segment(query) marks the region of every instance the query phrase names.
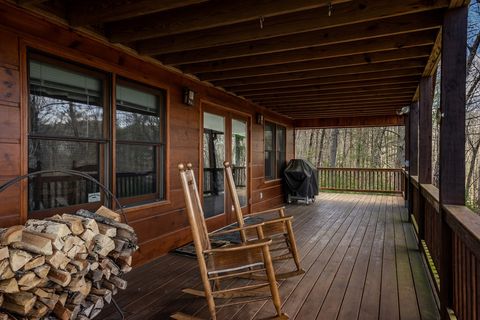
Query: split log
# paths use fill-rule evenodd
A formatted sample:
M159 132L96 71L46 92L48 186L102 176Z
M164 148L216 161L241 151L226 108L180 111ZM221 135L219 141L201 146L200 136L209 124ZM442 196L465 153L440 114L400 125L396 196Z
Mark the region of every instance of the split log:
M0 228L0 245L4 245L2 246L8 245L11 243L16 242L21 240L22 234L23 226L17 225L19 226L14 226L7 228Z
M9 279L0 281L0 292L5 293L14 293L19 292L19 289L17 281L15 278L11 278Z
M50 266L46 265L42 265L42 266L37 267L33 269L33 271L39 278L44 279L46 278L50 270Z
M75 215L67 214L63 214L62 217L64 220L73 221L80 221L82 224L84 229L87 230L87 229L92 231L96 234L99 233L97 222L94 219L86 217Z
M106 256L115 248L115 244L113 240L109 237L101 234L98 234L93 238L94 246L92 250L93 252L105 257Z
M71 220L64 219L59 215L55 215L55 216L45 219L45 220L63 224L67 225L68 227L74 235L78 235L82 233L84 230L83 224L81 220L75 220L71 219Z
M70 228L65 224L46 220L28 219L25 225L25 229L43 233L56 235L57 237L62 238L72 233Z
M71 279L71 274L68 272L52 268L51 268L48 274L48 279L55 283L61 285L59 286L65 287L70 283Z
M26 315L33 307L38 297L29 292L19 292L15 293L6 295L4 303L2 307L10 311L24 315Z
M104 206L101 206L95 213L97 214L118 222L121 222L121 217L119 214Z
M68 309L63 306L60 302L59 303L58 301L53 310L54 315L59 319L62 320L68 320L72 319L72 312Z
M14 250L10 250L10 256L9 258L10 266L13 272L15 272L21 268L32 259L32 254L31 256L28 252L21 250L16 249Z
M22 233L22 237L21 241L12 243L10 246L13 248L20 249L31 252L32 253L44 255L50 255L53 253L52 248L52 244L51 240L41 236L26 232Z
M27 263L25 265L23 268L25 269L23 270L30 270L36 268L45 264L45 257L44 255L40 255L36 257L35 257Z
M9 258L9 249L6 245L5 247L0 248L0 261L5 259Z
M57 236L57 235L47 233L43 233L31 230L25 230L24 229L23 234L30 234L38 236L43 237L50 240L52 244L52 248L56 250L60 250L63 248L64 242L62 238Z
M0 262L0 280L10 279L11 278L15 276L15 275L11 269L9 259L5 259L1 261Z
M53 268L60 269L64 269L69 262L70 262L70 259L61 251L56 251L53 255L47 256L46 257L46 262L52 266Z

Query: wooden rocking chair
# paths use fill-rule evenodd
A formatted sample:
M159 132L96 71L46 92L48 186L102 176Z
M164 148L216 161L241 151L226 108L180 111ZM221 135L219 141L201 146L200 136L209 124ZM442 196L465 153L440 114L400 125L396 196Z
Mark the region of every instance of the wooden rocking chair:
M296 269L290 272L280 273L276 273L276 279L284 279L303 274L305 273L300 264L300 260L293 230L292 224L293 216L285 216L285 206L264 211L249 214L248 217L265 215L267 214L278 213L278 218L263 218L263 233L265 237L271 238L273 242L270 248L271 253L276 252L277 254L272 256L273 261L293 259ZM251 228L245 228L245 218L242 212L235 184L231 166L229 162L224 161L225 172L225 176L228 185L229 191L233 201L233 207L237 220L238 225L241 229L240 233L243 242L256 238L256 233L252 233Z
M281 312L281 302L270 253L269 246L272 241L264 238L262 231L262 224L254 225L211 233L208 233L193 170L190 163L186 168L180 163L179 167L181 182L184 193L187 213L190 224L204 290L184 289L182 292L206 298L211 318L216 320L216 308L225 306L259 301L272 298L276 313L271 319L290 319ZM258 236L256 240L233 245L228 245L218 248L212 248L209 236L242 231L246 229L257 230ZM220 280L251 274L262 271L266 276L267 281L262 281L257 283L221 289ZM199 319L192 316L179 312L172 315L173 319L183 320L190 319ZM225 304L217 305L215 299L233 299Z

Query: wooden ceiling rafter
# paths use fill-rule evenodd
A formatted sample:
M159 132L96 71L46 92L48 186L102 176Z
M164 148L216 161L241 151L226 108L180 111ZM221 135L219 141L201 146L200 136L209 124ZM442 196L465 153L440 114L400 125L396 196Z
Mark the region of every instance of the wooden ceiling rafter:
M419 79L424 68L417 67L411 68L392 71L382 71L362 74L358 74L343 76L337 76L321 78L315 78L273 83L255 84L250 84L238 86L226 87L227 90L240 94L243 92L252 90L257 91L267 89L278 89L307 86L312 85L317 85L338 84L348 82L358 82L357 85L361 85L364 81L396 78L408 76L417 76Z
M373 53L381 51L396 50L403 48L407 48L430 45L434 45L434 38L437 34L436 30L429 30L408 34L404 34L373 39L362 40L335 45L315 47L260 55L243 57L196 64L180 67L184 72L195 74L205 72L221 71L275 65L289 63L315 60L340 57L347 57L352 55Z
M327 110L335 109L339 107L343 108L352 107L360 108L362 107L367 108L369 107L374 109L378 106L405 106L411 103L409 98L405 98L401 99L388 99L376 101L369 101L359 102L353 101L349 102L327 103L323 103L297 104L288 105L280 106L272 106L267 108L277 111L293 112L299 112L303 110L310 110L318 108L320 109L324 108Z
M329 9L324 7L295 13L272 17L265 20L264 27L260 28L258 20L234 24L220 27L204 29L199 31L189 32L144 41L155 41L162 51L160 54L169 53L220 46L255 40L265 39L304 32L342 26L350 24L370 21L388 17L393 17L407 14L444 8L449 5L449 0L425 1L414 0L392 1L364 0L359 4L355 2L352 6L349 2L335 5L333 14L329 15ZM111 33L110 38L112 42L119 42L123 40ZM128 41L134 40L131 36ZM143 45L140 41L139 48Z
M197 4L208 1L206 0L164 0L160 1L156 0L104 0L100 1L96 0L84 0L80 1L69 1L69 7L68 20L73 27L85 26L88 25L122 20L145 15Z
M356 66L324 69L294 72L278 74L256 76L241 78L224 80L212 81L213 84L220 87L231 87L245 85L270 83L285 82L285 81L289 82L297 80L317 78L356 75L360 75L384 71L392 71L416 68L421 68L425 65L426 59L417 59L419 58L401 61L382 62Z
M369 65L377 63L387 62L400 61L418 58L428 58L431 51L431 45L407 48L403 48L396 50L390 50L361 54L331 58L321 59L314 59L307 61L256 67L213 72L198 73L196 74L201 80L208 81L231 79L242 78L252 76L258 76L296 72L318 70L322 70L363 65Z
M439 28L441 24L443 14L443 10L435 10L431 12L425 12L391 18L377 20L334 28L329 28L322 30L299 33L292 35L222 46L216 46L215 50L207 49L203 49L179 52L172 54L159 55L158 51L155 50L156 43L152 41L150 47L143 45L136 45L140 53L150 55L157 55L159 59L166 64L175 65L235 58L245 56L255 55L306 48L317 46L332 45L341 43L396 35ZM380 28L380 26L384 25L389 27Z
M208 29L225 27L246 22L254 25L260 29L260 17L266 20L266 26L268 20L276 16L283 16L294 13L301 14L310 10L352 1L350 0L278 0L274 1L268 0L243 0L241 1L208 1L196 6L184 7L171 12L163 12L150 14L140 17L114 23L106 25L107 32L113 42L135 41L189 33Z
M359 103L379 101L388 101L405 100L411 99L413 92L409 92L408 94L394 94L378 96L370 97L353 97L341 99L336 99L332 101L331 99L317 99L313 98L309 99L291 100L267 102L256 102L260 105L268 108L271 107L290 106L294 104L297 106L301 106L305 105L316 104L328 103L331 105L335 105L335 103L347 103L354 102Z

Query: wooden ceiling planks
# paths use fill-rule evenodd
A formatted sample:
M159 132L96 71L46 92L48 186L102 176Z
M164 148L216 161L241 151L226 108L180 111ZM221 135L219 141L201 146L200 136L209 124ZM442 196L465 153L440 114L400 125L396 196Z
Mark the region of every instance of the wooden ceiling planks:
M139 0L71 1L63 0L70 25L74 27L83 26L103 33L112 42L120 42L167 65L173 66L202 80L294 119L348 117L353 114L365 116L395 116L397 110L414 99L421 76L433 74L437 65L441 43L440 32L445 10L449 7L465 5L463 0L406 0L400 1L378 0L247 0L239 2L216 0ZM50 4L53 12L54 3L62 0L17 0L30 9L37 4L44 10Z

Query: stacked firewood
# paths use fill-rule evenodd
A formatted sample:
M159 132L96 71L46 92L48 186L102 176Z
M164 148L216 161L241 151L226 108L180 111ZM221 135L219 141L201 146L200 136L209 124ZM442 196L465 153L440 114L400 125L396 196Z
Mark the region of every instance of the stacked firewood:
M137 237L133 229L120 221L120 215L102 206L96 213L81 209L74 214L64 214L41 220L29 219L24 226L16 226L0 230L0 319L91 319L100 313L105 303L110 303L118 289L125 289L127 284L122 275L131 270L132 254L137 248Z

